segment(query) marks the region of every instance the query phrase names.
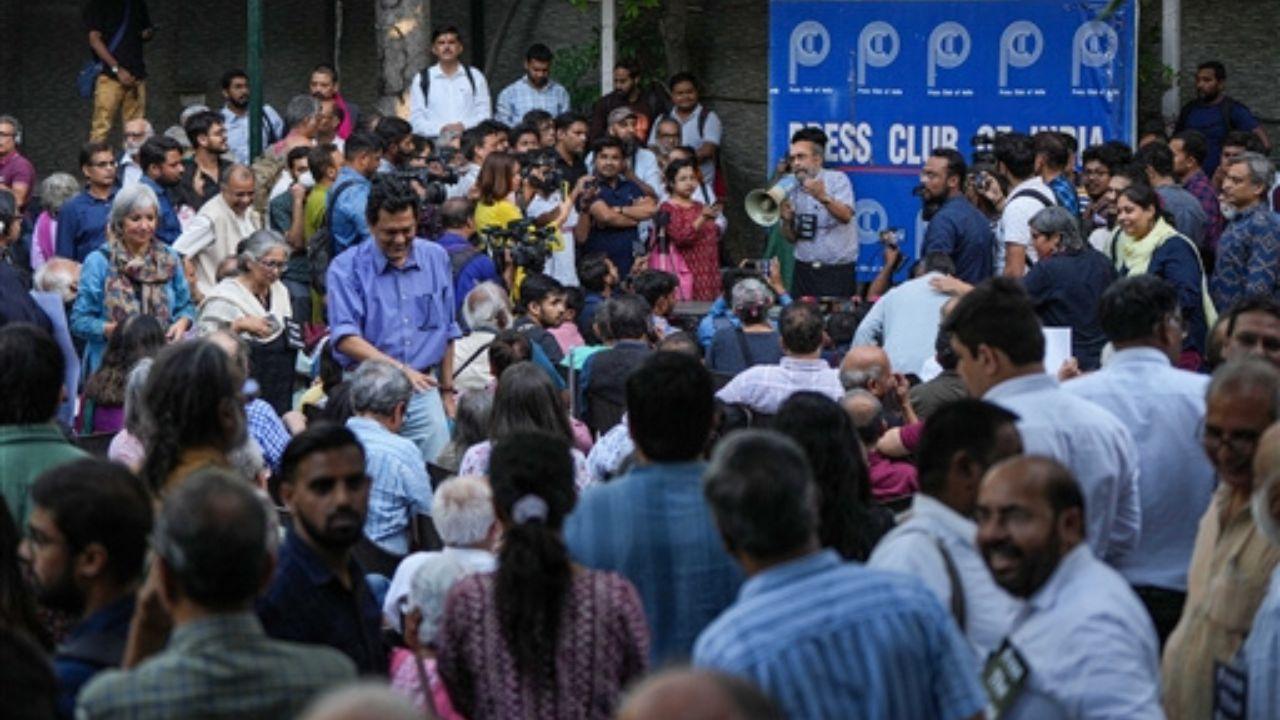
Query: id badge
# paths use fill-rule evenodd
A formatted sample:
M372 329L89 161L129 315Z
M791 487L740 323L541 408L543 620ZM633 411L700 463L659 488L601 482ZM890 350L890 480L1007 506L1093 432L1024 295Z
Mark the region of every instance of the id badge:
M1248 677L1247 671L1242 669L1237 662L1225 663L1215 660L1213 670L1213 710L1212 719L1217 720L1245 720L1247 715Z
M812 241L816 238L817 230L817 215L811 213L795 214L794 224L795 236L797 241Z
M1024 689L1028 678L1029 669L1024 659L1007 638L988 659L982 673L982 683L988 699L986 718L993 720L1004 717L1016 701Z
M284 330L288 345L290 349L299 350L303 349L305 345L303 331L301 323L291 318L284 318Z

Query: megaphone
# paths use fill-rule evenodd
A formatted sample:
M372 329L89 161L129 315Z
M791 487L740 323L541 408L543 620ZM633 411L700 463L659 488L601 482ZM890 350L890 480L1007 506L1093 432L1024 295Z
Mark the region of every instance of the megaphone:
M778 221L780 214L780 206L787 196L797 185L797 178L793 175L785 175L769 188L765 189L757 189L750 192L745 199L745 210L752 221L761 226L770 226Z

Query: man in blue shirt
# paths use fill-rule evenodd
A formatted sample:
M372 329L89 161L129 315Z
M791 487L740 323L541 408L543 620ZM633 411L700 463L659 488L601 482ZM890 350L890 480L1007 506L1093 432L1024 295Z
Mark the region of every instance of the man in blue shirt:
M59 213L55 254L82 262L94 250L106 241L105 231L109 212L116 189L117 161L112 150L106 143L93 142L83 145L80 154L80 165L87 182L83 191L65 203Z
M441 205L440 217L444 232L436 241L449 255L454 288L455 310L460 313L463 301L473 288L483 282L490 281L505 287L509 284L498 272L493 260L483 250L472 243L471 239L475 232L473 209L471 202L464 198L450 198Z
M608 483L587 488L565 526L565 540L575 560L589 567L619 572L634 584L642 599L651 630L650 661L653 666L687 659L699 632L732 602L743 578L721 544L702 492L701 477L706 466L699 460L713 424L712 379L696 358L677 352L659 352L648 359L625 382L629 431L635 442L638 467Z
M817 491L805 453L793 440L772 431L744 430L731 435L718 446L704 479L704 492L727 549L748 574L735 603L701 633L694 648L693 665L721 670L753 681L779 704L787 718L873 717L900 720L978 718L986 703L977 679L972 650L938 600L917 578L843 562L834 550L821 550L818 538Z
M364 569L353 559L352 550L362 537L371 485L365 470L366 454L354 434L345 427L320 424L303 431L290 442L282 462L279 494L294 519L280 548L273 581L257 602L256 610L265 632L275 639L331 646L351 658L361 674L387 674L388 656L380 638L381 611L366 582Z
M376 134L364 132L355 132L346 140L344 154L346 162L335 179L328 197L334 258L348 248L359 244L371 236L366 216L366 207L370 190L370 182L378 168L383 150L382 142Z
M623 176L625 148L621 140L612 136L599 139L594 146L595 171L598 188L594 197L590 198L583 219L574 228L575 241L582 245L583 253L604 252L618 269L619 275L624 278L630 275L640 238L637 227L656 213L657 205L638 185Z
M1196 98L1183 106L1174 129L1175 134L1189 129L1199 131L1204 137L1208 149L1203 168L1206 175L1213 177L1219 163L1223 142L1227 134L1234 129L1255 133L1266 148L1270 149L1270 142L1265 130L1246 106L1225 94L1226 72L1224 65L1217 61L1207 61L1199 65L1195 74Z
M134 593L140 580L152 521L151 499L144 485L121 465L86 458L52 468L39 477L31 489L32 507L22 552L33 570L37 598L41 606L75 615L77 621L55 653L54 666L59 685L58 708L60 717L71 718L79 690L99 671L120 665L134 609Z
M1227 161L1220 195L1228 224L1219 241L1218 258L1209 287L1214 301L1219 309L1229 309L1239 300L1249 295L1264 295L1280 299L1280 217L1270 211L1265 199L1275 171L1269 159L1259 154L1246 152Z
M340 362L348 369L369 358L387 361L403 369L415 390L400 434L416 442L425 462L432 462L450 439L442 400L453 402L453 341L462 335L455 318L455 304L448 254L440 245L416 237L418 198L407 182L391 176L380 176L371 184L365 217L373 238L334 258L327 273L330 336Z
M182 149L175 139L165 136L157 136L148 140L139 151L139 165L143 174L139 181L151 188L157 197L158 203L155 236L167 245L172 245L182 232L182 227L174 208L169 192L180 184L184 168L182 161Z
M993 275L995 239L990 222L966 198L963 188L967 175L967 168L964 158L958 151L948 148L940 148L933 151L923 167L920 175L924 217L929 222L918 255L924 257L933 252L946 253L955 264L955 276L970 284L978 283Z

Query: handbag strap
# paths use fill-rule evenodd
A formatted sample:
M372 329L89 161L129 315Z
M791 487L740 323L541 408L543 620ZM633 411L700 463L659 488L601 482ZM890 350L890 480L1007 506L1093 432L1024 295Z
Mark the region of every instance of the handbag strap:
M132 0L126 0L125 9L122 22L108 45L108 51L113 54L121 41L131 19Z
M745 337L745 332L741 326L734 326L737 342L744 361L745 366L749 368L754 365L752 354L748 343Z
M431 720L435 720L439 718L439 711L435 704L434 696L428 674L427 674L423 660L415 651L413 657L424 699L424 709L426 713L426 717Z

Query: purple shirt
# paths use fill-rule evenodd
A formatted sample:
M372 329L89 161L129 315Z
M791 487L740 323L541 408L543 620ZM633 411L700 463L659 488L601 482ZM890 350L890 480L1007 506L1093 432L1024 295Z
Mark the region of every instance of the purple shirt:
M1226 226L1226 222L1221 212L1221 207L1217 192L1203 171L1198 170L1185 179L1183 187L1197 199L1206 215L1205 234L1205 244L1216 252L1220 237Z
M22 184L28 187L28 200L36 188L36 175L32 164L23 156L15 151L4 157L0 157L0 184L12 188L14 184Z
M354 246L333 259L328 271L328 306L332 339L335 349L343 338L354 335L365 339L386 355L421 372L440 363L449 342L462 335L455 319L454 293L448 253L439 245L419 238L413 240L408 257L400 268L391 265L375 240ZM356 364L354 360L335 351L337 358L348 368Z

